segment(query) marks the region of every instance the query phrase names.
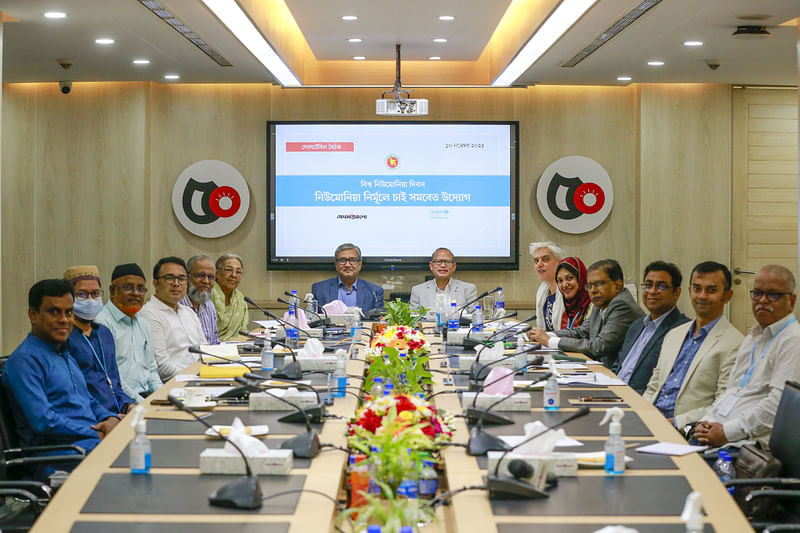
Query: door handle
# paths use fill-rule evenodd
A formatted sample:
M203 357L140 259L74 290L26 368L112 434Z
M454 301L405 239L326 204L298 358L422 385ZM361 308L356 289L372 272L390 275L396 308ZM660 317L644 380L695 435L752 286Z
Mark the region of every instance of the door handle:
M750 274L752 275L757 274L753 271L747 270L737 267L734 268L734 273L737 275L746 274Z

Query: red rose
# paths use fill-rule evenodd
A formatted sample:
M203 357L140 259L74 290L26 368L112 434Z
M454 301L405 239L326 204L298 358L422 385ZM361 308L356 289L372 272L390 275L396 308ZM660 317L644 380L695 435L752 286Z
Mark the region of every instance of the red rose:
M362 415L358 423L362 427L372 433L375 433L376 429L381 426L381 418L375 412L368 408Z
M416 405L406 396L397 396L396 407L398 413L405 411L416 411Z
M432 439L435 438L435 429L430 424L426 424L425 426L421 428L422 433Z

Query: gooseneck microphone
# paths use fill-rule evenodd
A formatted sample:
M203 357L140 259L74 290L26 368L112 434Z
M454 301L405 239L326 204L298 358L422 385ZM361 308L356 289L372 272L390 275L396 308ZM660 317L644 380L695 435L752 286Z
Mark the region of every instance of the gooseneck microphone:
M532 328L526 323L537 319L535 314L528 317L524 320L518 323L503 329L496 332L484 341L484 346L490 344L497 335L508 331L517 327L521 324L526 324L525 327L521 328L520 332L528 331ZM480 348L477 353L475 361L473 363L470 370L470 379L475 380L480 370L481 366L479 363L481 354L484 348Z
M301 329L294 324L292 324L278 317L260 306L247 296L243 297L247 303L255 307L261 311L267 317L280 323L285 330L287 326L298 330L298 332L303 333L306 337L310 338L311 336L309 333Z
M287 363L284 356L284 365L272 373L272 377L277 378L291 380L300 380L303 376L303 371L299 362L296 356L296 352L287 343L275 340L271 340L272 344L280 345L289 350L292 359L293 360Z
M235 387L223 393L219 394L216 398L221 399L227 399L231 398L240 399L246 399L253 390L252 386L245 386L241 387ZM252 369L248 365L240 360L213 354L204 351L198 346L189 346L187 351L200 355L204 355L236 364L240 365L246 368L249 373ZM205 364L212 365L216 363L202 363Z
M238 445L215 429L212 425L200 417L182 401L173 396L168 399L177 408L189 414L196 420L211 430L224 440L232 445L240 453L245 465L246 475L227 484L213 492L209 496L209 503L215 506L242 509L257 509L262 507L262 491L258 478L254 475L246 456Z
M492 366L513 358L521 354L527 353L541 349L541 345L537 343L527 348L510 355L499 358L484 365L478 362L478 357L476 357L476 361L470 366L469 378L471 382L478 383L486 378L491 370ZM540 363L543 362L543 356Z
M316 322L310 322L308 326L315 327L324 327L332 325L327 313L324 307L319 305L317 300L313 299L309 300L305 298L301 300L296 296L292 294L288 291L284 291L284 295L297 299L298 301L307 302L313 303L315 308L321 311L325 318L321 318ZM320 317L319 313L305 309L308 312L310 312Z
M323 318L320 314L314 311L307 309L303 309L304 312L312 314L317 317L317 321L309 322L309 327L324 327L330 325L330 321L327 316ZM290 306L295 305L284 299L280 297L275 300L279 303Z
M471 339L470 336L475 330L471 327L462 341L462 346L469 348L473 347L483 343L479 340ZM493 318L476 325L477 326L483 326L490 323L503 320L517 316L518 313L515 311L504 316L503 317Z

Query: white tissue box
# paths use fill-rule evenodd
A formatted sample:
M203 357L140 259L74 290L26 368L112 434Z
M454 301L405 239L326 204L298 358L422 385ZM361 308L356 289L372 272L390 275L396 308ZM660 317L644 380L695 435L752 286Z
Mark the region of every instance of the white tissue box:
M264 392L251 393L249 397L249 410L254 411L290 411L295 409L292 406ZM286 391L282 397L286 400L296 404L301 407L309 407L318 405L317 396L313 391Z
M459 358L459 369L464 370L469 370L475 361L477 356L473 355L461 355ZM486 365L507 356L505 354L498 357L484 354L480 357L479 364ZM515 357L510 357L500 363L491 365L494 367L502 367L514 370L515 368Z
M481 342L485 341L495 333L494 331L474 332L470 334L470 328L461 328L456 331L448 331L446 344L451 345L462 345L464 339L469 333L469 339Z
M334 372L336 367L337 357L334 355L324 355L320 357L302 357L298 356L297 360L301 367L305 371L317 371Z
M329 314L327 315L332 325L337 325L342 326L346 325L348 321L355 322L353 321L361 319L356 313L344 313L342 314Z
M531 409L531 393L516 393L511 396L497 394L478 393L477 400L475 400L476 392L462 392L462 407L466 409L473 406L473 401L475 401L475 406L481 408L487 408L505 396L507 398L494 406L492 410L503 411L521 411L525 412Z
M508 463L512 460L516 459L520 459L528 463L533 467L535 472L531 483L537 488L543 488L548 472L552 473L555 477L576 477L578 473L578 467L576 454L571 452L554 452L550 455L526 455L510 452L504 458L500 468L500 472L509 475L507 468ZM503 452L497 452L491 451L487 453L488 463L488 471L493 472L496 467L498 461ZM539 481L543 484L538 485Z
M227 452L222 448L209 448L200 453L200 468L202 474L246 474L245 464L240 454ZM293 465L293 454L291 450L275 449L268 449L265 455L248 456L248 462L255 475L288 475Z

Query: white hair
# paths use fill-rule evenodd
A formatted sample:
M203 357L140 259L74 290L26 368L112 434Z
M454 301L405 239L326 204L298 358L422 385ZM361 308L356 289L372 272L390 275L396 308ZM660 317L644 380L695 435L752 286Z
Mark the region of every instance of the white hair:
M545 248L549 249L551 253L555 256L555 259L559 262L568 256L567 255L566 251L555 243L550 241L544 241L542 242L536 242L530 243L529 248L529 254L533 257L537 249Z

